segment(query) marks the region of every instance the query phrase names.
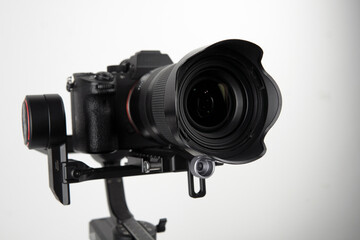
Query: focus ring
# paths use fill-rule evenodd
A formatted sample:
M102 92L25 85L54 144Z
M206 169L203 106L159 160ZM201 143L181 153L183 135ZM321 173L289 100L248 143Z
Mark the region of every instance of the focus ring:
M152 113L155 125L159 132L162 137L169 141L174 143L175 141L167 122L166 123L165 110L165 102L166 94L165 90L167 81L170 74L174 66L175 65L169 65L160 71L160 73L155 77L155 81L151 98Z

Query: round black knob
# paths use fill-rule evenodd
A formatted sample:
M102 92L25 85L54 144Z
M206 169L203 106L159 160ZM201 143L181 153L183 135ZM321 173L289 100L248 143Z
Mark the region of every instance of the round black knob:
M28 146L29 149L40 148L49 148L66 142L66 125L64 108L62 100L60 96L56 94L50 94L46 95L30 95L26 96L22 106L22 122L24 143Z

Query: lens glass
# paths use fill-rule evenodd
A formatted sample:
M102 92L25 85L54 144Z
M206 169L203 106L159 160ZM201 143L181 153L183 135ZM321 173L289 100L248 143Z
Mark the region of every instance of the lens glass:
M207 130L213 130L223 125L229 117L231 110L233 99L232 101L233 96L229 91L228 85L223 81L216 80L205 78L197 81L190 87L187 95L186 102L187 111L192 123L196 129Z

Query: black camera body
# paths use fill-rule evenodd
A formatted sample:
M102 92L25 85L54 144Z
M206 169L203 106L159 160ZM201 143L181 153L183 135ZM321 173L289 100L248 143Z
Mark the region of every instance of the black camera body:
M160 143L150 140L137 132L136 128L129 119L129 109L127 105L129 104L131 90L140 79L144 75L157 68L172 64L171 60L166 54L162 54L158 51L142 51L137 53L129 59L123 61L120 65L108 66L108 72L90 73L77 73L73 75L74 80L68 82L67 88L71 93L72 125L73 127L73 147L75 151L93 154L107 153L124 150L126 153L130 149L142 149L147 148L164 147Z

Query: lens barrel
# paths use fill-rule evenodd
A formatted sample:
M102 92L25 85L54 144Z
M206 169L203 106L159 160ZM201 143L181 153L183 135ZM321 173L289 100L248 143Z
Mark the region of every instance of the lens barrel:
M261 65L262 52L261 48L252 43L240 40L227 40L195 51L187 55L178 63L158 68L143 76L130 92L128 104L130 118L139 132L145 136L150 137L161 143L173 145L186 149L195 155L205 154L211 156L220 161L228 163L245 163L261 157L265 152L264 136L276 120L280 112L281 104L281 97L280 92L275 82L265 71Z

